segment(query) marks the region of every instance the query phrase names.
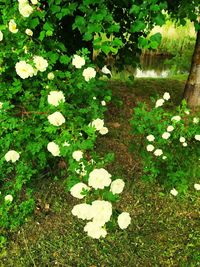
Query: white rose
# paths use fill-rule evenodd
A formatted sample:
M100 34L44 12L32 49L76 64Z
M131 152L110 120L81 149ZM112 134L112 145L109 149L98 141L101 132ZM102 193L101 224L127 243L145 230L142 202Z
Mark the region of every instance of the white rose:
M101 105L104 106L106 106L106 102L105 101L101 101Z
M86 220L91 220L93 217L93 210L91 205L84 203L76 205L75 205L72 210L72 214L75 216L76 216L81 219Z
M34 56L33 60L35 64L37 70L41 71L42 72L46 71L47 67L48 67L48 63L47 60L40 56Z
M75 151L74 151L72 155L72 156L76 161L80 161L81 158L82 160L83 156L83 152L79 150Z
M171 125L170 124L167 128L167 132L172 132L174 129L175 128Z
M9 31L13 33L17 33L18 31L17 26L14 20L13 19L9 21Z
M28 17L32 14L34 10L33 9L28 3L23 3L25 4L19 4L19 10L20 14L24 17Z
M152 152L154 150L154 146L150 144L149 145L148 144L146 148L148 152Z
M170 98L170 94L167 92L165 92L163 96L164 101L165 100L169 100Z
M180 137L179 141L182 143L184 143L186 139L184 137Z
M73 65L77 68L79 69L82 68L83 65L84 67L85 63L85 59L84 58L77 55L75 55L73 56L72 65Z
M94 78L95 78L96 74L96 72L94 68L90 67L89 67L85 69L84 68L83 75L84 77L87 82L91 79Z
M158 99L156 102L155 108L156 107L157 108L163 105L164 103L164 99Z
M47 146L47 150L54 156L60 156L60 150L58 145L54 142L49 142Z
M5 159L8 163L10 161L14 163L15 162L18 160L19 160L20 156L20 154L14 150L12 150L8 151L5 155Z
M156 138L152 135L148 135L146 138L149 142L153 142L155 139Z
M0 32L0 41L4 40L3 39L3 34L1 30Z
M104 224L109 221L112 215L112 204L110 202L102 200L97 200L92 202L93 216L93 222L94 222L100 226L106 225Z
M3 102L0 102L0 108L1 110L3 106Z
M170 119L173 121L176 121L177 122L181 120L181 117L177 115L178 116L174 116Z
M195 137L194 138L198 141L200 141L200 135L195 135Z
M111 75L112 76L111 72L107 67L106 65L101 69L102 73Z
M84 231L87 232L88 236L92 237L94 239L98 239L102 237L105 237L107 235L107 231L100 226L93 222L88 222L84 228Z
M52 105L57 107L61 102L65 102L65 97L62 91L51 91L48 96L48 103Z
M91 186L96 189L103 189L105 187L109 186L111 182L111 174L108 173L105 169L101 168L99 169L95 169L89 174L89 178L88 182L89 186Z
M100 129L99 132L101 135L104 135L108 133L108 128L106 127L104 127Z
M196 124L200 123L199 122L199 118L195 117L193 119L193 123Z
M28 36L33 36L33 31L29 29L26 29L25 32Z
M48 116L48 119L50 123L51 124L55 126L61 126L64 122L65 124L65 119L63 115L59 112L54 112L54 113Z
M195 183L194 186L194 187L198 192L200 189L200 184Z
M165 132L162 134L162 138L167 140L170 136L170 133L169 132Z
M127 212L122 212L118 217L118 224L121 229L125 229L129 226L131 222L131 218L129 213Z
M154 152L154 155L157 156L161 156L163 153L164 152L160 149L156 149Z
M22 79L27 79L25 78L32 77L34 74L34 70L32 66L24 61L19 61L21 62L17 62L15 66L16 72Z
M49 72L51 73L48 73L47 77L49 80L53 80L55 77L55 76L53 72Z
M174 188L169 192L174 196L177 196L178 195L178 191Z
M115 180L111 183L110 190L113 194L119 194L123 191L125 184L123 180L121 179L117 179Z
M6 200L4 201L7 201L12 202L13 200L13 196L9 194L10 195L6 195L4 199Z
M98 98L94 97L93 96L93 100L96 100Z
M187 143L185 142L181 145L183 145L183 147L187 147Z
M100 131L104 126L104 120L102 120L98 118L99 119L94 120L91 124L91 126L96 128L96 130Z
M82 194L83 190L85 190L89 191L90 189L90 187L89 187L85 184L81 182L76 184L70 189L70 191L71 195L76 198L81 199L85 197L85 196L86 195Z

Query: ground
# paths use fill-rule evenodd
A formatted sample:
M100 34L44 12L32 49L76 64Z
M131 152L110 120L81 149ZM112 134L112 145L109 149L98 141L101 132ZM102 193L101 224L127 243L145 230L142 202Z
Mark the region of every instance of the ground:
M132 112L138 101L149 101L149 97L170 90L175 104L180 102L184 86L184 81L164 79L139 79L132 83L113 82L106 84L113 90L113 102L109 106L106 116L106 123L110 131L108 135L99 138L96 149L102 155L108 152L115 152L115 160L109 167L109 171L116 177L123 178L126 182L126 187L117 206L117 210L124 210L130 213L132 218L132 224L127 230L113 229L106 238L98 241L90 239L83 231L83 225L80 220L72 216L71 211L74 204L79 203L64 190L63 181L57 181L47 180L42 183L38 182L35 194L38 202L34 216L28 219L18 232L10 233L9 242L7 248L2 250L0 257L0 267L58 266L67 267L118 267L178 266L193 267L200 266L200 199L198 193L189 192L183 197L173 197L159 184L143 182L141 178L141 164L138 156L129 150L132 137L129 122Z

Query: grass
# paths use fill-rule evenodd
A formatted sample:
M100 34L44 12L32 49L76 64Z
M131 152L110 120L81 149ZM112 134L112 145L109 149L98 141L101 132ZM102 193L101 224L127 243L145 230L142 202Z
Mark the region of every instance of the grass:
M63 181L58 182L47 180L42 183L38 180L35 185L36 191L35 196L37 200L37 206L34 216L28 219L27 223L16 232L10 233L9 241L6 248L1 251L0 258L0 267L27 267L31 266L44 267L48 266L77 267L118 267L178 266L193 267L200 266L200 199L193 189L184 197L173 197L158 184L146 183L140 180L141 168L138 156L129 151L129 145L132 139L130 132L129 120L133 109L138 101L148 101L149 97L169 90L176 105L180 101L184 86L184 80L160 79L136 79L134 83L124 83L117 81L113 81L107 85L111 87L113 92L113 102L109 105L106 117L106 122L110 131L108 135L99 138L96 149L102 155L108 152L115 152L116 160L109 167L109 171L116 177L122 177L126 182L126 188L122 195L121 201L117 205L117 209L129 211L133 219L131 226L126 230L112 229L106 238L98 241L88 238L84 232L82 222L71 215L71 210L74 204L79 203L64 190Z

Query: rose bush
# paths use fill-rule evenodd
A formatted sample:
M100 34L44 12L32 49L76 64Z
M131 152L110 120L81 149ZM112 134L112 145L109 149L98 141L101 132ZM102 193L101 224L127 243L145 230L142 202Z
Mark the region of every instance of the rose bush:
M147 180L154 180L156 179L170 188L175 188L171 190L173 195L177 195L178 191L183 192L187 190L188 186L200 181L200 167L199 163L200 157L200 150L199 137L200 132L199 113L194 115L193 115L187 107L185 100L182 101L182 105L178 106L175 110L171 108L169 100L171 96L166 92L163 97L156 101L153 99L150 107L143 103L139 103L135 110L131 121L132 127L132 131L136 138L132 145L133 149L137 149L142 158L143 166L143 178Z
M92 221L85 227L85 231L93 238L99 238L106 235L105 225L111 217L111 202L118 200L118 195L123 189L122 183L113 185L110 192L111 175L103 168L112 157L99 158L94 149L95 142L98 134L105 134L109 131L104 125L103 115L106 109L105 104L111 100L111 93L104 88L104 83L96 78L101 75L90 61L88 50L83 48L74 55L67 54L68 49L63 43L58 33L60 19L67 14L72 15L77 5L69 4L68 9L57 11L61 1L52 1L48 9L43 1L37 1L19 0L18 2L8 1L0 7L0 82L1 86L0 95L0 121L1 125L0 136L0 192L0 228L2 232L9 228L15 228L34 210L34 199L32 194L31 181L40 177L55 176L66 178L67 188L73 196L79 199L84 198L88 206L95 206L95 210L103 210L107 213L106 209L109 205L109 215L105 220L103 211L101 218L93 213L90 217ZM107 203L106 207L99 205L97 209L95 199L101 199L99 203ZM100 176L96 177L91 175L96 170L101 170ZM71 212L81 218L79 211ZM94 234L95 229L99 230Z

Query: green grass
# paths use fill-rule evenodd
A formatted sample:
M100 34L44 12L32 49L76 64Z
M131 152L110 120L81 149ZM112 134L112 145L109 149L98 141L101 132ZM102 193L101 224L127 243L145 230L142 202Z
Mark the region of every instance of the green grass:
M33 217L29 218L26 224L17 232L9 233L7 247L2 250L0 255L0 267L27 267L31 266L44 267L48 266L91 267L118 267L178 266L193 267L200 266L200 197L192 188L185 197L173 197L158 184L141 182L141 166L138 156L128 150L132 138L129 123L133 107L140 101L147 101L151 97L169 90L175 103L180 103L184 85L184 80L158 79L136 79L134 83L123 83L118 81L107 84L113 90L113 101L110 105L106 117L106 123L110 131L108 135L99 138L96 148L99 154L103 155L108 152L115 152L116 160L109 167L109 171L116 177L122 177L126 182L126 187L121 199L117 204L117 209L130 212L132 219L132 224L127 230L113 229L106 238L98 241L90 239L83 231L84 223L72 216L71 209L75 203L80 203L64 191L63 181L56 182L48 180L42 183L38 180L35 185L36 190L37 208Z

